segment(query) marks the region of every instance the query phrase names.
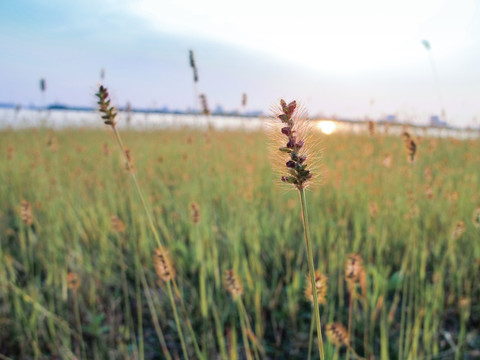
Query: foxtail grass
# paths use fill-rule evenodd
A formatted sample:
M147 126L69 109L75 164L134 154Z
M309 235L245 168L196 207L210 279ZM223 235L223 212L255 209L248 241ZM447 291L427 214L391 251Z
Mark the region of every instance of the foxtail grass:
M288 104L282 99L279 106L272 109L275 117L272 121L271 135L275 141L276 147L274 164L279 172L282 174L280 178L282 182L291 186L297 190L299 196L304 233L313 299L313 310L317 328L318 348L321 360L325 358L323 345L320 315L312 245L309 224L305 190L312 182L314 175L312 169L318 157L314 149L310 123L308 123L305 110L297 107L296 101L293 101Z
M143 206L145 212L152 232L159 248L156 253L156 258L155 267L158 275L167 285L167 291L171 304L184 358L189 360L189 356L179 318L173 288L181 301L181 298L175 280L175 276L174 268L170 259L167 254L163 249L164 247L156 228L144 196L140 188L134 169L132 157L130 151L124 146L117 127L116 117L118 113L115 107L111 106L111 100L107 89L101 84L97 93L99 111L103 114L102 118L105 124L110 126L114 132L117 143L125 159L126 168L132 178L135 188ZM143 359L143 341L140 304L141 300L138 296L139 292L137 290L137 306L139 313L139 329L140 355ZM142 285L146 291L148 304L151 308L151 301L148 286L143 271L139 271L142 273L141 278ZM159 335L159 340L164 345L163 337ZM167 235L166 228L163 235ZM195 336L193 337L194 342L196 346ZM138 250L138 257L140 255Z

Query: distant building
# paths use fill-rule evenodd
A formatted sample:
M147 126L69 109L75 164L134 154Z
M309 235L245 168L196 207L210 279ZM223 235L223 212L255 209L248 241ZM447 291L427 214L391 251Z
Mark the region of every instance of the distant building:
M222 106L221 105L217 105L214 111L212 112L215 114L224 114L224 110Z
M389 114L391 115L387 115L385 119L386 122L393 123L397 121L396 115L394 114Z
M429 124L431 126L440 127L449 125L447 123L447 122L441 120L439 116L437 115L433 115L429 117L431 118L430 119Z

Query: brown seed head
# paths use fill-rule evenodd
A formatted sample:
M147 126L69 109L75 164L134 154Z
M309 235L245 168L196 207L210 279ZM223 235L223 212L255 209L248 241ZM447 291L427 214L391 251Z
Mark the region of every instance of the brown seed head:
M479 207L474 211L472 219L473 224L475 227L480 229L480 207Z
M126 157L125 166L127 171L134 171L134 164L133 157L132 157L130 149L126 148L125 149L125 159Z
M317 299L319 304L326 304L326 295L328 287L327 282L328 278L324 275L318 270L315 273L315 283L317 294ZM306 284L304 292L305 296L307 300L313 303L313 294L311 280L309 274L306 278Z
M382 162L382 165L386 168L390 168L392 164L392 157L391 155L387 155Z
M374 122L372 120L368 120L367 123L368 129L370 136L374 136L375 134L375 130L376 126Z
M207 99L205 94L200 94L199 96L201 101L202 109L202 114L206 115L210 115L210 111L208 106Z
M340 346L344 345L349 346L349 337L347 331L344 326L340 323L334 323L326 325L325 329L326 335L329 341L336 346Z
M81 284L81 281L79 277L76 273L72 272L69 272L67 275L67 288L71 290L72 292L76 293Z
M369 213L372 218L375 218L377 216L378 212L378 206L376 202L373 201L369 203Z
M116 233L125 233L126 228L124 222L114 215L111 216L111 221L112 227Z
M110 155L110 151L107 143L105 142L103 145L103 151L104 155L108 157Z
M356 283L360 281L360 278L363 271L364 273L363 262L362 257L358 254L353 253L353 254L348 255L347 259L345 263L345 276L346 280L352 282Z
M465 296L464 296L459 299L459 305L460 309L464 310L468 310L470 308L471 302L470 298Z
M432 188L429 186L428 186L425 191L425 194L428 199L432 199L434 197L434 193Z
M234 298L242 296L243 292L243 286L237 275L235 274L233 270L226 270L224 278L224 283L227 290Z
M404 132L402 135L403 137L404 145L408 155L408 158L411 163L414 161L417 147L416 143L408 132Z
M14 155L14 147L11 145L9 145L7 149L7 158L8 160L12 160Z
M164 282L168 282L174 278L176 273L174 268L173 263L169 255L168 251L163 248L156 248L153 258L153 262L155 270L159 279Z
M33 218L31 208L31 204L25 200L23 200L21 204L20 211L21 218L22 220L27 226L31 226L33 223Z
M200 212L198 204L197 205L194 201L191 205L192 215L192 220L194 224L199 224L200 220Z
M455 240L456 240L461 237L465 230L466 229L465 224L462 220L456 222L453 232L452 230L452 239Z

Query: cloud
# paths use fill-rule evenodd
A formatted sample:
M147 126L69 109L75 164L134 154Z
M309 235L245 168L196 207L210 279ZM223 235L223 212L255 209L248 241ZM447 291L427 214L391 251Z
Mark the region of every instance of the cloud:
M468 24L475 5L474 1L455 2L455 11L445 11L451 7L451 2L428 0L419 2L414 0L394 1L370 0L364 1L314 1L300 0L294 3L290 1L269 1L247 0L240 2L180 0L168 0L160 2L153 0L140 0L133 3L125 1L121 4L128 12L145 20L158 31L226 43L306 66L315 70L347 74L380 68L404 66L424 60L424 53L419 43L426 33L435 38L435 34L447 32L454 33L456 39L466 36L468 29L463 24ZM438 53L455 52L457 43L451 41L446 45L436 45Z

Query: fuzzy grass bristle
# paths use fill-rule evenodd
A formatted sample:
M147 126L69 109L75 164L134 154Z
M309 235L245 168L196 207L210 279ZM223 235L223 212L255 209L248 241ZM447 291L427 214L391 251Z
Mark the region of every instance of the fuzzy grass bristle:
M200 222L200 211L199 206L197 203L193 202L191 204L192 220L194 224L199 224Z
M243 286L241 282L236 274L233 270L226 270L224 278L224 283L227 290L234 298L242 296L243 292Z
M67 283L67 288L73 292L74 293L76 293L81 284L81 281L79 275L74 272L69 272L67 275L66 279Z
M157 248L154 253L153 260L154 267L158 277L160 281L166 282L170 281L174 278L176 273L174 268L173 263L167 250L163 248Z
M349 346L349 338L348 333L344 326L340 323L333 323L325 326L325 332L327 337L330 342L336 346L340 346L344 345Z
M111 221L112 227L116 233L125 233L126 229L126 227L123 221L118 218L117 216L113 215L111 217Z
M374 136L375 134L376 128L376 124L372 120L368 120L367 123L368 129L368 133L369 131L370 136Z
M127 171L134 171L135 169L133 157L130 150L131 149L125 148L124 152L125 156L125 167Z
M349 287L350 291L354 290L356 285L359 284L361 288L362 293L362 297L366 297L366 273L363 264L363 260L360 254L353 253L353 254L348 255L347 259L345 263L345 278Z
M20 207L20 215L22 220L27 226L31 226L33 223L33 217L31 208L31 204L28 201L24 200L23 200Z
M460 220L461 221L457 221L452 232L452 239L455 240L459 239L465 231L466 229L465 223L464 222Z
M315 283L317 294L317 300L319 304L326 304L326 296L328 288L327 282L329 278L318 270L315 273ZM313 297L312 284L310 279L310 275L307 275L306 280L306 284L304 294L307 300L313 303Z
M477 228L480 229L480 207L479 207L475 210L474 210L472 218L473 225Z
M416 143L410 134L406 131L402 133L402 135L404 143L404 146L407 152L409 162L412 163L414 162L417 149L417 147Z
M353 253L353 254L348 255L345 265L345 277L347 281L358 282L359 282L360 277L362 272L364 271L363 266L363 262L362 257L358 254Z
M269 123L269 136L271 140L272 148L272 162L277 171L282 182L293 186L298 189L303 189L311 185L314 179L319 174L316 170L319 161L317 141L313 137L314 131L312 123L307 120L307 113L304 107L295 101L287 103L282 99L279 106L273 106L271 109L273 116Z
M200 94L199 97L201 102L202 108L202 114L205 115L209 115L211 114L210 110L208 106L207 98L205 94Z

